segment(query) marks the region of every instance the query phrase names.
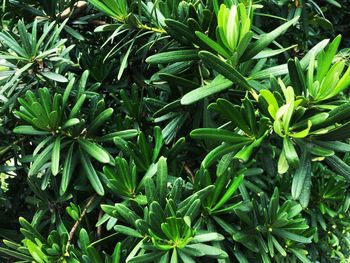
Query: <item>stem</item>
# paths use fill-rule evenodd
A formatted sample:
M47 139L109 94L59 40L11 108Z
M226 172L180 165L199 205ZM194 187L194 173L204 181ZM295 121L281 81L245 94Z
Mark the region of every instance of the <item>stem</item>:
M204 80L201 68L200 64L198 64L198 68L201 81L201 86L204 85Z
M256 90L251 89L250 92L254 99L258 102L259 98L259 95L254 91Z
M2 149L0 149L0 156L4 155L6 152L10 150L13 146L18 144L26 139L27 139L27 137L23 137L15 141L9 145Z
M59 14L59 18L62 20L64 20L69 17L79 15L80 12L84 10L87 6L87 2L85 1L79 1L75 3L72 9L69 7L64 10L63 10L61 14Z
M89 246L93 246L112 237L117 235L120 233L114 233L112 234L107 236L101 239L99 239L91 243Z
M186 173L190 176L194 183L195 180L195 177L193 173L189 167L188 168L187 164L184 164L184 168Z
M143 25L139 25L139 28L142 29L155 32L158 33L165 34L166 32L165 30L157 28L146 26L148 25L141 24Z
M72 241L75 233L77 229L85 215L87 211L87 210L92 203L95 199L96 198L96 194L89 199L82 212L79 218L75 223L69 233L69 238L67 242L66 247L65 256L69 256L69 252L68 251Z
M97 239L100 239L102 232L102 225L99 225L97 228ZM98 221L102 218L103 214L103 211L101 210L100 209L98 217Z

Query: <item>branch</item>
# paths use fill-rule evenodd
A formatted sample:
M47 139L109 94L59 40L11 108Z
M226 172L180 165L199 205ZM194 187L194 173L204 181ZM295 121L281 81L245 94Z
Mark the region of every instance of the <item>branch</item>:
M69 238L67 242L66 247L65 256L69 256L69 252L68 251L72 241L74 237L74 235L77 229L85 215L87 211L87 210L92 203L95 199L96 198L96 194L89 199L82 212L79 218L75 223L69 233Z
M186 163L184 163L184 168L185 172L189 175L193 182L195 181L195 177L193 173Z
M85 1L79 1L75 3L72 9L69 7L64 10L59 16L61 20L65 20L67 17L76 16L82 12L86 7L87 6L87 2Z

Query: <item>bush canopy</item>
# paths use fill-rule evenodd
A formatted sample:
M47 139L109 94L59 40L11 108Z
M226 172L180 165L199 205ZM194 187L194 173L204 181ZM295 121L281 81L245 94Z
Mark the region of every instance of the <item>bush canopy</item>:
M275 0L188 0L72 0L2 0L0 32L0 262L77 263L168 263L217 262L262 263L343 263L350 262L350 124L349 1Z

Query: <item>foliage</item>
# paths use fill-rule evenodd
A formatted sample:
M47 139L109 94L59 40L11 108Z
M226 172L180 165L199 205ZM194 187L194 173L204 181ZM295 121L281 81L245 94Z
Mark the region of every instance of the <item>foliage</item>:
M151 0L27 1L3 0L0 40L0 262L114 262L240 262L289 263L298 262L348 262L350 258L350 182L350 107L349 96L350 76L347 21L348 1L283 1L220 0L209 1Z

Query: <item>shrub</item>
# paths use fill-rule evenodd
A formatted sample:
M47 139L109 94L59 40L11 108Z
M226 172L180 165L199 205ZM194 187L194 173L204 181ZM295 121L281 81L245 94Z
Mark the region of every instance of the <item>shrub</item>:
M319 5L312 1L263 1L237 0L209 1L149 0L29 1L3 0L0 46L0 175L1 181L0 254L1 262L160 262L280 262L348 262L350 258L349 182L350 178L350 105L348 91L350 84L350 69L348 65L347 30L346 1L324 1ZM330 11L335 8L342 11L339 16Z

